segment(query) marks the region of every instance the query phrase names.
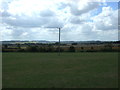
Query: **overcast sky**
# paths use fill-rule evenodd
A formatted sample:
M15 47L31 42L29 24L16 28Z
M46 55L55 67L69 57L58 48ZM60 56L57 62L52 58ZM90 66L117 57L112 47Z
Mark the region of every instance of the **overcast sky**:
M44 28L47 27L61 27L61 40L66 41L64 40L71 41L78 41L99 40L103 40L101 41L110 40L118 40L118 10L119 12L118 4L118 0L114 0L114 2L107 2L107 0L0 0L0 28L0 33L1 37L0 40L50 40L55 41L53 40L58 40L58 29L54 28Z

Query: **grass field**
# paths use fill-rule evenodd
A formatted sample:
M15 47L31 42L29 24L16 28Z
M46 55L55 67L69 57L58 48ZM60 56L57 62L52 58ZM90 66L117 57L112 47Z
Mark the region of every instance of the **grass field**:
M62 53L59 57L57 53L4 53L2 54L3 56L2 62L3 66L3 78L2 85L3 83L3 88L117 88L118 86L118 53L116 52L109 52L103 53L105 52L90 53L84 52L86 53Z

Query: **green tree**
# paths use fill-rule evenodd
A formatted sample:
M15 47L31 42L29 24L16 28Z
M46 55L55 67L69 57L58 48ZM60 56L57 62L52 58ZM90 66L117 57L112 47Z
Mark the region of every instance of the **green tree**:
M18 49L21 49L21 45L19 44L17 44Z
M7 49L8 47L7 43L5 46L4 44L4 48Z
M34 52L38 52L38 48L35 46L29 46L27 49L27 51Z
M74 46L70 46L69 49L70 52L75 52L75 47Z
M104 51L112 51L112 44L107 44L105 45L104 46Z

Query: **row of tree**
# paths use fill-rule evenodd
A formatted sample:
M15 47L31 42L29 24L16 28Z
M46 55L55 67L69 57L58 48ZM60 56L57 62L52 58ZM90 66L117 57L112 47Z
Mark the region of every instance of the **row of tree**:
M46 46L43 47L33 46L29 46L24 49L20 48L22 47L12 48L4 48L3 47L2 52L59 52L57 51L64 52L65 51L64 48L62 48L50 46L44 47ZM75 47L72 46L71 45L67 51L70 52L75 52Z
M92 45L90 49L87 49L83 47L82 46L80 50L78 50L72 45L69 47L62 48L64 47L62 47L60 48L56 46L55 47L51 45L45 46L31 46L31 45L26 47L25 49L21 48L21 47L19 44L17 48L9 48L5 46L2 50L4 52L59 52L57 51L66 52L77 52L75 51L79 52L77 51L85 52L89 52L104 51L120 51L118 50L113 50L111 45L105 45L103 49L97 50L96 50Z

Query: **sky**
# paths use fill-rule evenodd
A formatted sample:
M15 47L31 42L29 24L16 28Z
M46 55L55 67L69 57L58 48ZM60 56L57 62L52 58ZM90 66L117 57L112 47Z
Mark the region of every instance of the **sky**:
M118 40L118 31L119 33L118 26L118 15L119 9L118 4L118 0L109 0L109 2L106 0L0 0L0 41L7 40L40 40L57 41L58 39L58 29L55 27L60 27L61 29L61 40L64 41L89 41L93 40L108 41L114 41Z

